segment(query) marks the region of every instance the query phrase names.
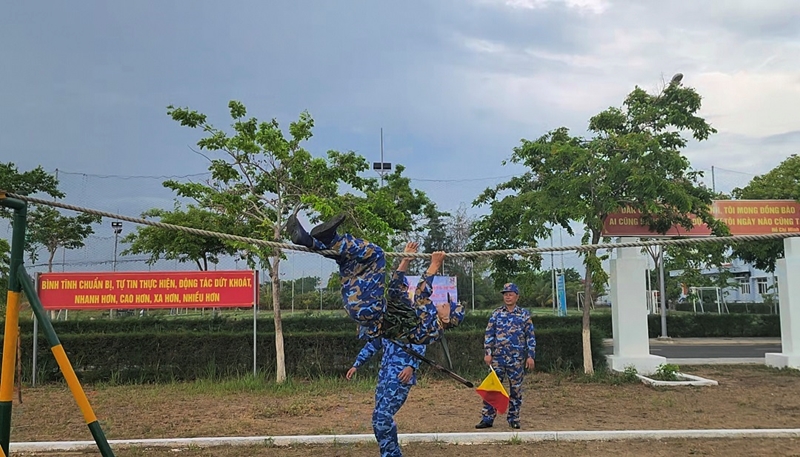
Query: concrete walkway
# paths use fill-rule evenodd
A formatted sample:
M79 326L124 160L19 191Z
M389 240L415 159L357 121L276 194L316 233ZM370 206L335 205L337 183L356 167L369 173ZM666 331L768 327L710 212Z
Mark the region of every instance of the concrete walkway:
M635 440L681 438L709 439L714 438L800 438L800 429L712 429L708 430L635 430L603 431L552 431L506 432L431 433L399 434L400 443L421 442L435 442L457 444L478 444L512 442L555 441ZM166 447L177 448L249 445L265 445L280 446L313 444L324 445L351 443L374 443L376 438L371 433L357 435L309 435L287 436L218 437L154 439L109 440L109 444L114 449L137 447ZM75 451L96 448L94 441L59 441L55 442L26 442L10 443L10 452L19 452Z

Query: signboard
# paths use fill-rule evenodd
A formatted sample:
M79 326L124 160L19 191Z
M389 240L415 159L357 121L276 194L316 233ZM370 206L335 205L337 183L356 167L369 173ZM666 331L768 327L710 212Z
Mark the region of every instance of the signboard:
M457 290L457 278L453 276L437 276L439 275L433 277L433 289L431 299L435 304L443 303L447 303L447 294L449 293L452 301L458 301ZM406 276L406 282L408 286L408 291L409 297L413 303L416 288L420 278L420 276Z
M711 211L714 217L727 225L732 235L757 235L775 233L800 232L800 204L792 200L714 200L712 204ZM646 226L641 225L641 213L630 209L626 209L619 212L610 214L604 221L602 236L659 237L679 236L686 237L702 237L711 236L711 229L697 217L693 217L693 227L690 231L675 225L665 234L650 232Z
M556 282L557 286L557 296L558 312L558 316L566 316L567 314L566 298L565 277L563 273L558 273Z
M68 309L72 310L89 309L141 309L205 307L253 307L258 292L258 276L255 270L234 270L228 271L148 272L113 272L45 273L39 274L37 286L40 299L45 309L52 310Z

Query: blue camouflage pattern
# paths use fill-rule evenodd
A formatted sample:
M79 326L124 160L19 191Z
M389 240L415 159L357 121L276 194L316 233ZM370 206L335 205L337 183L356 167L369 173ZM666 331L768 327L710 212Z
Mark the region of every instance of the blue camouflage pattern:
M535 359L536 345L535 328L529 311L516 305L511 312L504 305L493 311L490 317L485 331L484 344L485 355L492 355L492 364L501 382L507 377L510 385L509 394L509 407L507 418L509 422L519 421L519 411L521 406L523 393L522 384L524 377L524 364L528 357ZM484 420L493 421L496 414L494 408L484 402L482 413Z
M440 339L446 327L439 319L435 305L431 299L433 288L433 277L423 273L420 278L415 291L413 305L409 297L405 272L394 270L389 287L389 295L390 303L397 313L407 313L408 308L413 310L416 317L416 325L401 325L393 334L387 335L391 338L413 344L430 344Z
M490 317L485 331L484 342L485 355L490 355L502 365L507 366L515 365L522 362L528 357L535 358L536 345L535 330L530 313L525 309L516 305L512 312L503 306L494 310Z
M507 421L510 423L519 421L520 412L523 395L524 365L512 366L507 366L501 365L493 361L492 365L501 383L507 378L509 382L509 404L507 414ZM482 417L481 421L492 423L496 419L497 411L493 406L483 401L483 407L481 413Z
M385 278L386 262L384 252L379 246L348 234L337 235L328 247L315 239L315 249L336 251L335 259L339 267L342 297L345 310L351 318L364 328L362 334L366 334L368 338L376 338L384 336L412 344L430 344L440 339L446 326L438 318L435 306L431 299L433 278L423 274L417 287L413 305L408 297L404 273L395 271L389 284L388 303L385 294Z
M416 384L416 372L419 367L419 360L404 351L399 344L382 338L377 338L367 342L357 356L353 366L359 368L379 350L383 348L383 353L375 395L375 405L372 418L373 429L382 457L402 457L397 435L397 428L394 416L404 404L412 386ZM415 373L407 384L401 382L398 378L401 371L408 366L413 367ZM422 355L425 355L426 345L411 345L411 349Z
M518 295L519 295L519 290L517 286L513 283L505 283L503 288L500 293L512 292Z

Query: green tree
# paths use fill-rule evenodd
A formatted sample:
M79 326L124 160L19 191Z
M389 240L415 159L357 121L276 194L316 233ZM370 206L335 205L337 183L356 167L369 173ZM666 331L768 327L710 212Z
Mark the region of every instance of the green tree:
M447 224L445 220L450 214L446 212L442 212L434 205L430 205L425 208L425 216L428 218L427 231L422 243L423 247L423 252L432 253L440 250L445 251L451 250L448 241L448 235Z
M308 195L304 199L318 216L313 218L315 221L327 218L339 213L347 213L349 222L345 226L347 231L357 236L363 237L383 247L397 246L410 239L419 237L426 229L430 215L437 212L435 205L424 192L412 188L410 178L403 175L405 167L398 164L392 173L385 176L383 186L376 178L347 177L349 182L359 193L349 192L325 198L317 195ZM367 167L366 159L358 157L362 164L358 171L364 171Z
M0 163L0 190L21 195L30 195L41 193L48 195L54 198L63 198L65 194L58 189L58 179L53 175L48 173L40 166L28 171L20 172L15 164L11 162ZM0 289L6 290L8 286L8 276L9 262L0 260ZM0 259L8 258L11 249L5 240L0 240ZM0 207L0 218L11 218L12 213L8 208ZM2 303L6 300L5 294L3 294Z
M736 188L731 192L735 199L752 199L757 200L788 199L800 202L800 156L793 154L767 173L753 178L748 185L742 188ZM777 260L784 257L784 241L780 239L733 244L733 255L748 263L753 264L756 268L774 273Z
M666 248L665 263L665 270L677 272L675 276L666 280L666 298L673 299L679 298L681 289L680 285L684 284L688 287L716 287L725 288L730 286L729 282L733 275L723 265L731 261L730 251L721 243L699 243L692 246L670 246ZM703 274L704 271L715 272L712 274Z
M626 97L622 108L612 107L591 118L588 125L592 138L573 137L566 127L555 129L533 141L524 140L514 150L509 162L526 166L527 172L495 187L485 190L475 201L475 205L489 205L491 213L479 221L476 248L512 248L534 246L536 238L548 237L556 223L572 235L571 220L584 224L583 244L597 244L602 238L603 220L610 214L626 207L641 211L643 221L653 233L664 233L676 224L688 229L694 225L690 214L695 214L717 234L727 233L725 226L715 220L710 212L712 192L698 182L701 172L691 170L689 161L681 152L688 140L682 135L687 131L697 141L705 140L716 130L696 114L701 105L701 97L694 89L681 86L679 78L674 80L656 95L637 87ZM602 269L601 260L593 250L583 253L586 270L584 285L587 301L592 298L593 284L607 282L607 273ZM589 306L584 306L583 327L584 369L586 373L593 373L593 362L590 347ZM509 273L529 259L509 259L498 257L494 265L502 272Z
M63 216L56 208L38 205L28 215L29 224L26 233L26 246L31 262L37 262L40 249L44 248L48 255L47 262L48 272L52 272L53 260L56 253L60 248L70 250L84 247L86 237L94 233L92 225L101 222L101 217L85 213L81 213L73 217Z
M192 262L202 271L207 271L210 264L218 264L221 256L235 256L238 250L228 242L219 238L201 236L179 231L150 226L138 227L136 231L127 235L122 239L122 243L128 243L129 247L122 251L122 255L148 254L150 256L146 263L153 266L159 259L176 260L181 263ZM180 204L176 202L174 210L170 211L154 208L141 213L143 219L158 219L160 222L205 230L230 233L236 226L228 215L201 209L194 205L188 205L186 210L181 209Z
M228 133L210 124L206 115L187 108L168 107L168 115L183 126L201 129L205 136L196 143L201 150L215 155L209 159L210 181L203 183L167 181L163 184L181 196L195 200L201 207L230 217L237 230L256 238L284 243L286 222L289 217L302 211L308 214L314 222L345 210L351 216L343 229L385 246L398 231L414 230L414 215L428 199L422 192L412 190L400 167L387 177L387 186L380 186L375 179L361 178L360 173L368 170L368 161L352 152L328 151L326 158L315 157L302 146L312 137L314 121L306 111L288 127L288 137L281 129L277 120L260 121L254 117L247 118L246 107L239 101L230 101L228 107L232 121L232 132ZM282 383L286 378L280 308L280 264L283 254L279 249L239 243L233 243L252 267L258 264L267 270L271 279L275 329L277 381ZM349 187L354 192L340 193L341 187Z
M0 163L0 190L25 196L39 193L43 193L54 198L63 198L65 194L58 189L58 179L53 175L48 173L40 166L25 172L20 172L14 163L9 162L7 163ZM0 216L7 218L11 215L7 208L0 207Z

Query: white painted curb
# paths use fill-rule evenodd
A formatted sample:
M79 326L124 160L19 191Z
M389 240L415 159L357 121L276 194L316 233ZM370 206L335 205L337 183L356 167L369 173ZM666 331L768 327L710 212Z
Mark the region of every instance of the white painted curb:
M483 444L512 441L530 442L541 441L583 441L638 440L678 438L800 438L800 429L714 429L710 430L632 430L610 431L559 431L432 433L402 434L398 436L400 443L421 442L433 442L457 444ZM308 435L286 436L218 437L151 439L110 440L109 444L115 449L138 447L170 447L175 448L248 445L270 445L279 446L321 444L374 443L376 438L370 434L358 435ZM55 442L10 442L10 451L19 452L32 452L78 450L96 448L94 441L59 441Z
M646 384L656 387L685 386L714 386L719 385L717 381L708 379L693 375L678 372L675 373L676 377L683 380L677 381L670 381L656 380L638 373L636 376Z

